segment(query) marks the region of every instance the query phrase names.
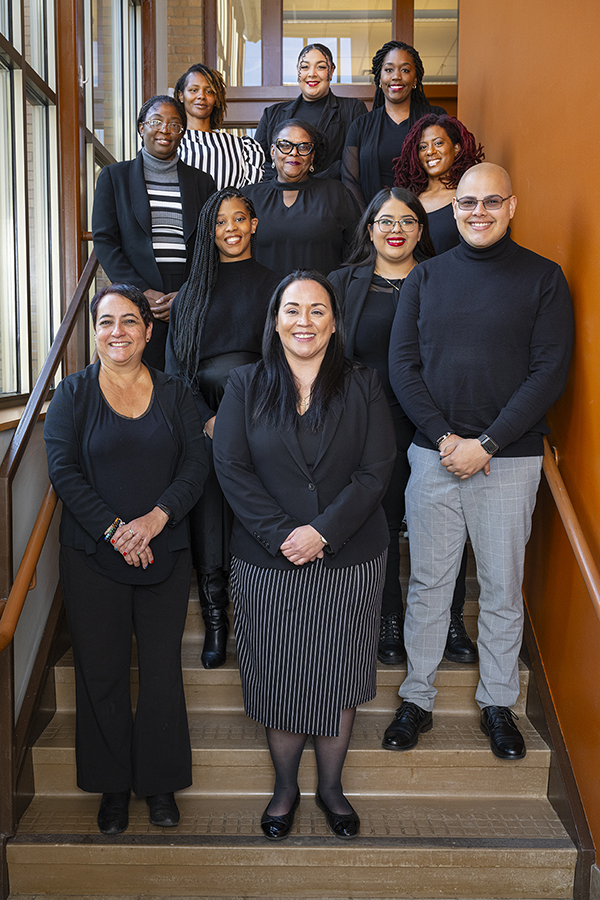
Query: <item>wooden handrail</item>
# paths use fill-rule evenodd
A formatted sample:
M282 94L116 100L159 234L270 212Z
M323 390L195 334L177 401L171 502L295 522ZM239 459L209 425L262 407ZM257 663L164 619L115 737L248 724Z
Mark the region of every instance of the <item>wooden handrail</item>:
M0 653L6 648L13 638L27 594L29 590L49 528L51 523L58 499L52 485L48 484L47 488L15 579L0 620Z
M37 422L54 376L61 362L76 322L81 305L86 296L99 264L94 252L92 251L82 273L75 292L60 326L25 409L13 436L11 443L0 466L0 479L6 479L11 483Z
M543 470L558 511L589 594L597 616L600 622L600 573L597 567L571 501L548 440L544 438L545 446L543 464Z

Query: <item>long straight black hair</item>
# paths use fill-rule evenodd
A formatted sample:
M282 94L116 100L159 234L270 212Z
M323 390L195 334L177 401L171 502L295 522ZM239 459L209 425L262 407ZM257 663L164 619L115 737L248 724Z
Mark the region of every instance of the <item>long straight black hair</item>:
M314 270L299 269L286 276L275 289L270 301L263 337L262 359L258 362L252 384L251 399L254 411L253 418L256 423L282 430L295 428L297 407L300 397L299 390L286 358L279 334L276 329L278 314L286 289L298 281L312 281L324 289L329 297L336 328L330 339L318 374L312 386L310 405L304 417L311 431L316 432L323 426L326 414L331 409L342 409L344 401L344 387L347 374L352 367L352 363L344 358L345 329L340 302L334 287L322 274Z
M371 238L368 226L372 227L383 205L390 199L396 199L405 204L414 214L422 228L422 233L413 253L414 259L419 263L436 255L430 234L427 214L419 199L410 191L404 188L395 187L390 189L385 187L375 195L367 207L355 229L347 258L341 266L356 265L365 266L375 264L377 254Z

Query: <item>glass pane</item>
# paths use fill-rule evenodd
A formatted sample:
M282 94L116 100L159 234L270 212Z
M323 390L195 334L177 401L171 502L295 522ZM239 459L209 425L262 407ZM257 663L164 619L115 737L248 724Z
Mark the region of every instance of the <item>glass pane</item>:
M23 5L24 19L24 46L26 59L43 79L47 79L46 41L47 21L46 15L47 11L45 0L25 0Z
M124 159L123 132L123 82L122 61L123 57L122 8L119 0L92 0L92 76L93 98L93 129L96 136L117 160Z
M9 41L11 37L10 30L10 0L0 0L0 31Z
M13 153L12 148L13 124L10 112L11 108L11 73L0 64L0 296L3 300L0 304L0 393L14 393L19 391L17 356L17 339L16 253L14 228L15 218L13 187Z
M223 74L226 84L230 86L247 86L260 85L262 81L261 38L261 0L217 0L217 68Z
M415 32L414 44L421 56L425 71L425 82L457 83L458 65L458 0L415 0L415 18L414 22Z
M391 39L392 0L316 0L283 0L283 83L297 83L296 61L299 52L305 44L317 42L329 47L337 67L332 83L371 83L371 61L378 48Z
M27 98L28 221L29 241L29 261L30 313L31 319L30 346L33 382L35 381L51 346L52 328L52 269L48 171L49 148L48 143L48 110L46 106L33 103Z

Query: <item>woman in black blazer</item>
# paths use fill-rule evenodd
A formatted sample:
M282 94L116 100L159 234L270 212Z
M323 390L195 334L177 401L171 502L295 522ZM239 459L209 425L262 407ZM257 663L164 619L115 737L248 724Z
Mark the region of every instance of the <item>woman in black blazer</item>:
M276 775L275 792L260 822L267 839L280 840L288 836L300 797L297 780L299 762L308 733L313 735L319 778L316 800L335 836L348 840L359 832L358 817L342 793L341 774L357 705L375 696L376 649L381 595L389 533L381 503L393 466L395 443L388 406L375 373L344 359L344 330L335 292L325 278L315 271L298 271L283 279L271 300L263 342L263 360L232 372L216 421L214 435L215 468L233 512L231 589L236 618L236 637L246 713L264 724Z
M147 799L153 825L175 826L180 818L173 793L191 785L191 753L181 666L181 643L188 605L191 570L187 514L200 495L207 468L200 423L192 395L179 379L145 367L141 356L154 324L146 297L134 286L118 284L99 291L90 304L99 362L60 381L47 412L44 431L50 479L63 504L60 532L60 575L73 649L77 699L76 746L78 787L102 795L97 825L104 834L118 834L127 828L130 790ZM136 636L139 678L139 692L134 723L130 695L130 674L133 630Z
M403 611L402 592L399 580L400 563L399 536L405 512L404 494L410 473L407 451L414 435L414 426L398 402L389 382L388 351L391 328L404 281L418 263L435 255L429 233L427 213L415 195L406 189L398 187L381 191L373 198L357 227L348 263L328 276L340 295L347 331L346 356L378 370L394 423L397 445L397 454L392 477L383 502L390 532L390 539L382 604L378 657L384 664L397 665L406 659L403 637ZM445 656L455 662L476 662L476 650L465 630L462 618L465 595L466 547L452 606L452 614Z
M330 50L325 44L311 43L303 48L298 57L297 66L300 95L291 101L284 101L265 108L256 130L255 138L261 145L268 160L276 129L281 123L290 119L301 119L319 129L327 137L327 153L317 178L340 178L342 154L347 133L353 121L367 113L367 108L363 100L338 96L331 91L330 85L336 67ZM266 165L264 180L275 178L275 172Z
M366 115L356 120L349 129L342 158L342 181L353 194L363 212L378 191L394 184L393 160L400 154L403 142L413 124L420 118L429 113L444 114L445 109L429 105L423 89L424 68L419 54L415 48L401 41L389 41L379 49L372 60L372 70L376 87L372 110Z
M177 292L188 276L195 242L198 217L205 202L216 189L213 179L205 173L185 165L176 156L186 124L185 110L179 101L165 94L149 99L140 109L136 125L144 146L133 160L116 163L103 169L97 180L92 217L94 249L102 267L110 281L134 285L144 293L150 304L154 318L153 333L143 359L155 368L163 369L170 306Z

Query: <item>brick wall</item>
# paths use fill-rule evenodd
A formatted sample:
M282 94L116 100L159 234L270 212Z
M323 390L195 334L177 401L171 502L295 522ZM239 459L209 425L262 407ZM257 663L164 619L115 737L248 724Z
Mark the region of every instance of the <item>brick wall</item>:
M168 86L173 88L178 78L188 69L191 64L203 61L203 0L168 0L167 9L168 31Z

